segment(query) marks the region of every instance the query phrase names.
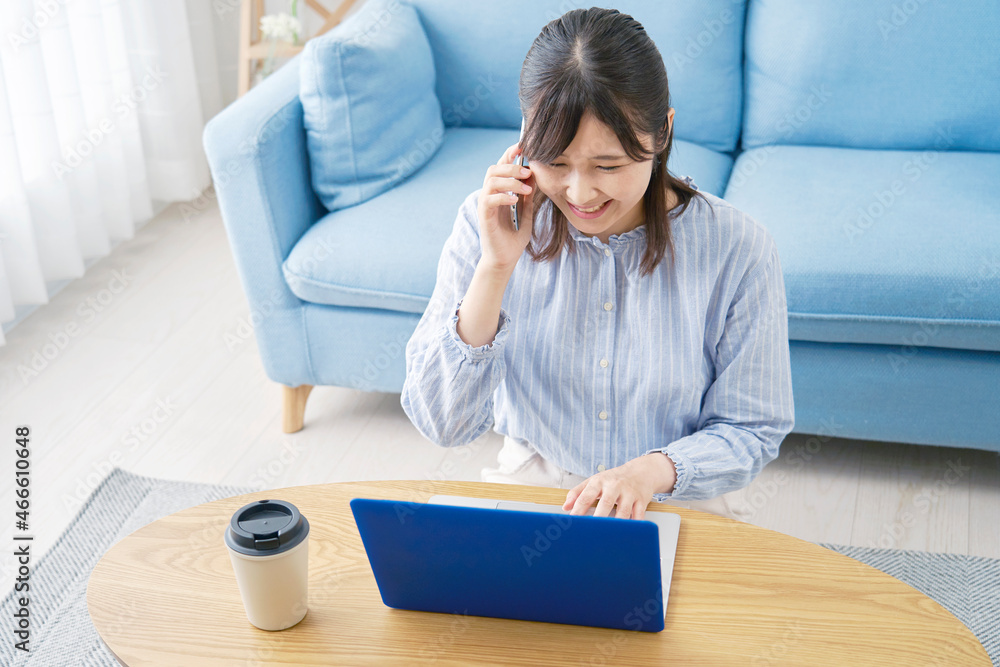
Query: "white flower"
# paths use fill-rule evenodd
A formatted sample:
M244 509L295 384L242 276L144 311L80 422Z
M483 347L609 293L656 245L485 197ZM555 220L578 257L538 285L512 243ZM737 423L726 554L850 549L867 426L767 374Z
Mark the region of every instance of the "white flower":
M295 42L298 34L302 31L302 26L299 19L286 13L281 13L276 15L266 15L261 18L260 23L260 29L262 37L279 41Z

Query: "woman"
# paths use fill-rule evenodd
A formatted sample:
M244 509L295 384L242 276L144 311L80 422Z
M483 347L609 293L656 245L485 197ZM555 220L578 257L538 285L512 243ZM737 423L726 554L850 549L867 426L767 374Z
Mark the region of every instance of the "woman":
M565 509L579 515L598 500L594 515L642 518L649 500L667 501L740 519L731 494L746 485L773 459L794 422L784 286L777 249L767 229L720 198L699 191L690 178L677 179L667 171L674 119L662 56L639 22L615 9L572 10L544 27L526 56L520 79L520 101L526 122L524 137L488 168L482 187L465 199L441 257L434 294L406 349L407 374L400 400L404 410L423 435L444 446L467 444L492 426L506 437L495 468L483 470L483 480L568 487ZM516 231L509 212L520 193L522 202ZM519 152L528 160L528 169L513 164Z

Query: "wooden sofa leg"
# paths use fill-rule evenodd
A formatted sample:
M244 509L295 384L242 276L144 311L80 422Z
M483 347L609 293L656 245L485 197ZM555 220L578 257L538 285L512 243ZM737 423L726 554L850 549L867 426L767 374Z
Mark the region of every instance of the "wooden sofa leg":
M305 384L295 387L283 386L283 433L295 433L303 428L304 416L307 399L314 386Z

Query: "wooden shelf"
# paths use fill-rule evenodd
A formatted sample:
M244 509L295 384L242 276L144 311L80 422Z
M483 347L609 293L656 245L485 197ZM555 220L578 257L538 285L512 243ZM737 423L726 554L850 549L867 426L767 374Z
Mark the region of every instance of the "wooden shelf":
M291 57L301 52L304 47L303 44L294 45L286 42L279 42L274 45L272 54L272 45L267 42L260 42L250 46L247 50L247 54L250 59L264 59L271 55L275 57Z
M304 0L303 7L307 6L319 15L324 22L316 34L298 44L280 42L273 45L273 54L271 43L261 39L259 28L260 19L264 14L264 0L242 0L240 20L240 42L238 61L238 96L242 96L250 88L257 61L263 60L269 57L290 57L300 53L308 40L320 36L338 24L358 0L341 0L335 9L331 11L318 0Z

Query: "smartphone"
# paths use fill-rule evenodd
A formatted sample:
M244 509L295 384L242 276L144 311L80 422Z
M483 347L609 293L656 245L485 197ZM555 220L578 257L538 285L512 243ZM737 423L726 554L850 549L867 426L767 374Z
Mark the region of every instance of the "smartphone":
M511 216L515 230L519 230L519 224L517 208L520 198L519 201L511 205ZM523 158L523 154L518 154L513 163L518 166L528 166L528 162L527 159ZM525 130L525 120L523 116L522 117L519 140L518 141L519 145L523 139ZM515 193L511 191L509 194L514 195Z

